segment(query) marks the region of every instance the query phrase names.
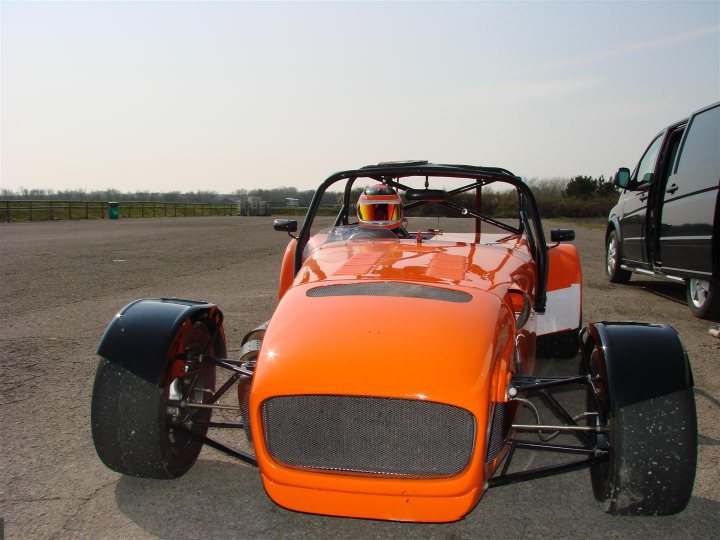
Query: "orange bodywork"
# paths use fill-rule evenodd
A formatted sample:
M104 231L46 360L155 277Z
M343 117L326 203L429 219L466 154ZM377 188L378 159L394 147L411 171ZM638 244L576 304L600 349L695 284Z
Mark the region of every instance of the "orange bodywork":
M280 271L278 291L278 300L282 298L282 297L293 281L293 259L297 240L293 238L289 241L284 253Z
M474 236L446 235L428 241L402 240L347 241L324 244L311 251L291 285L287 283L295 243L291 241L282 264L279 295L282 299L265 334L253 380L250 401L250 423L262 481L272 500L285 507L305 512L400 521L443 522L460 519L477 504L502 455L486 460L486 454L493 403L507 401L506 386L519 356L524 372L531 372L534 355L534 332L531 325L516 332L515 318L522 305L512 294L535 298L536 268L520 235L482 239L487 245L474 244ZM266 443L262 408L267 399L277 396L309 396L360 396L419 400L450 405L470 412L476 423L471 459L460 473L444 478L407 478L400 476L355 474L290 466L273 458ZM390 282L424 285L468 293L472 299L462 303L411 297L348 295L317 297L307 295L310 290L326 285Z
M548 264L549 268L547 288L547 308L546 313L540 316L536 330L538 335L542 335L578 329L581 325L582 307L582 275L579 257L575 246L568 244L560 244L548 249Z

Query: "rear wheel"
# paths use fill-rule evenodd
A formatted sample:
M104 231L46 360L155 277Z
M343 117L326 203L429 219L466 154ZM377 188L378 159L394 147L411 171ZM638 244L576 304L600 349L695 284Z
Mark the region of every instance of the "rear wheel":
M720 294L718 285L711 281L693 278L689 278L686 284L686 296L688 305L695 316L704 319L715 319L720 317Z
M594 385L588 385L587 402L591 425L604 430L592 435L597 448L608 453L608 461L594 465L589 471L595 498L601 502L606 513L621 515L669 515L682 511L690 500L695 476L697 445L697 432L693 391L689 388L619 408L613 408L608 404L609 394L604 368L600 363L600 355L594 350L589 366Z
M160 479L179 477L192 467L202 447L202 443L195 441L179 426L191 416L193 421L210 421L211 410L180 407L179 402L196 403L207 403L215 387L215 365L208 361L201 361L200 355L205 354L215 325L210 319L187 320L180 327L166 356L157 358L144 377L134 373L119 361L112 362L104 358L100 359L93 390L91 409L92 434L96 450L100 458L109 468L126 475ZM223 333L218 333L215 344L209 353L219 356L224 353ZM208 428L193 428L194 432L204 435Z
M607 237L606 246L606 273L610 282L615 283L627 283L631 276L631 272L621 268L620 253L620 244L617 232L613 229Z

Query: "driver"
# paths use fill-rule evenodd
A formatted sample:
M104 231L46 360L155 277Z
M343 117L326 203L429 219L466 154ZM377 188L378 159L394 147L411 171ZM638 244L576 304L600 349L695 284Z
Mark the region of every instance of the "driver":
M378 184L373 186L365 188L359 198L356 209L359 224L364 227L374 229L386 229L391 230L397 234L397 230L401 228L403 220L403 205L402 200L396 191L392 187L382 184Z

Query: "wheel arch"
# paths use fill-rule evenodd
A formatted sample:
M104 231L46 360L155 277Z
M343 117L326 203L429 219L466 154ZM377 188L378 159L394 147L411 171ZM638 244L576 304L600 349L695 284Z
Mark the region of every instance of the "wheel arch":
M677 333L671 326L642 323L597 322L590 324L581 331L581 352L583 369L587 371L591 354L596 349L601 356L606 371L609 406L616 409L657 397L693 387L694 383L687 353Z
M208 317L216 326L211 331L217 330L222 339L221 345L223 354L225 353L225 344L222 313L215 305L197 301L161 298L163 299L142 299L134 301L122 308L112 319L102 337L97 349L97 354L111 362L118 363L131 372L151 382L156 383L154 375L156 359L166 356L182 324L188 319L197 320Z
M619 247L621 247L622 239L622 234L619 219L617 215L612 215L609 219L606 227L605 236L605 242L607 245L607 240L611 232L615 231L618 238Z

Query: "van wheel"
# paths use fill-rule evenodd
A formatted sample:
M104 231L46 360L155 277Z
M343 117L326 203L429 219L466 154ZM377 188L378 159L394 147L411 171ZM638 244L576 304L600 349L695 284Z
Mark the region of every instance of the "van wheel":
M720 317L720 294L717 284L710 281L699 279L691 278L687 280L686 289L687 302L692 312L696 317L704 319L715 319Z
M631 276L631 272L623 269L620 266L620 245L617 232L613 229L607 237L606 248L606 273L610 282L613 283L627 283Z

